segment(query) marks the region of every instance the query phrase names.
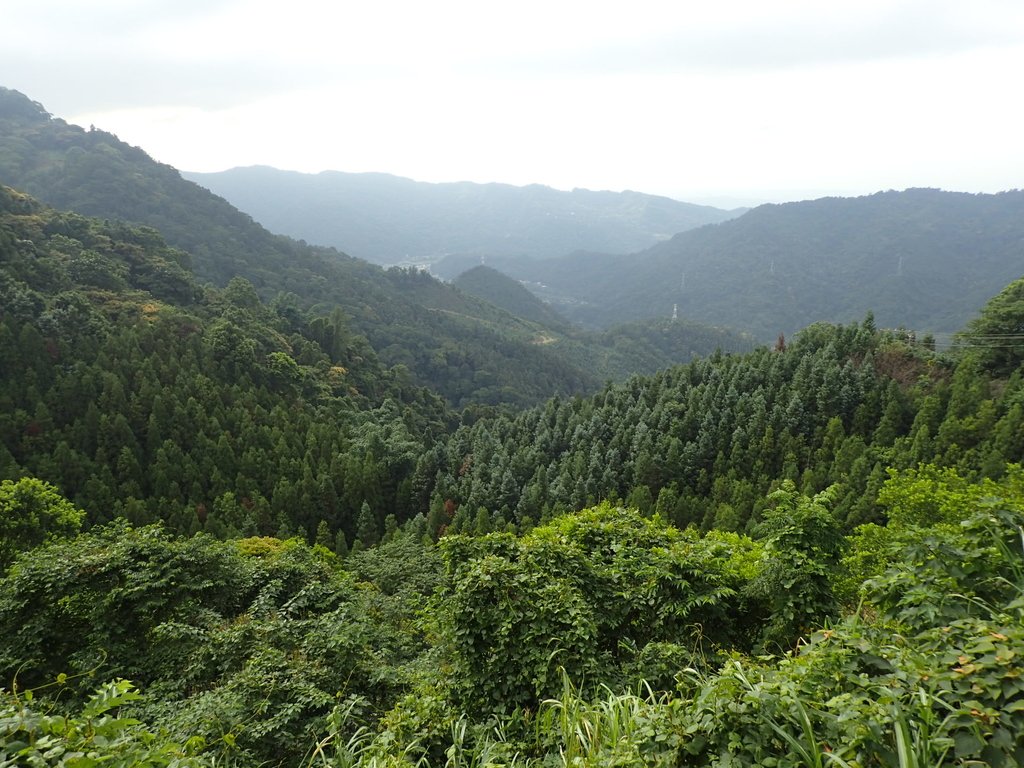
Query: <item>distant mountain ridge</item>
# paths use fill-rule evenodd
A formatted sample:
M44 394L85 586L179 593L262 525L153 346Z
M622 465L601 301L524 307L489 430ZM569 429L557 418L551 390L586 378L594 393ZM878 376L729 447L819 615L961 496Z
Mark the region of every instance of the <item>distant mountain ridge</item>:
M766 341L818 321L851 322L872 311L880 325L943 333L956 331L1009 282L1024 274L1024 190L993 194L973 194L911 188L855 198L827 198L811 201L760 206L733 220L675 235L670 241L624 257L580 253L548 261L501 262L494 264L528 285L569 319L594 328L666 315L677 305L680 314L695 321L738 328Z
M183 176L220 195L272 231L316 244L336 247L352 255L380 264L431 263L451 254L546 258L561 256L580 249L625 253L644 249L685 230L729 219L741 213L630 191L557 190L541 185L519 186L462 182L433 184L380 173L348 173L337 171L308 174L254 165L215 173L182 172Z

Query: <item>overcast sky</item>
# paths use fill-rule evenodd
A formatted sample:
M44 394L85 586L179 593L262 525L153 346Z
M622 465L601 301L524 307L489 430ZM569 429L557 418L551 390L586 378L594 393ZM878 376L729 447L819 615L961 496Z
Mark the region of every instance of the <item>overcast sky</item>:
M555 0L510 2L371 0L36 0L4 4L0 26L0 85L20 90L68 122L99 127L183 170L214 171L253 163L303 171L383 171L426 181L470 180L649 192L702 202L750 203L923 186L987 193L1024 186L1024 2L1018 0Z

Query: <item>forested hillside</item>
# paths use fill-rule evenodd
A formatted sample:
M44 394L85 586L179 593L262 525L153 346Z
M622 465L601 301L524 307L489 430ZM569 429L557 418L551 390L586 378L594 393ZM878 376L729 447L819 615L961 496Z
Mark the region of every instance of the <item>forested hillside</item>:
M1024 191L974 195L915 188L903 192L886 192L859 198L829 198L805 202L761 206L732 221L687 232L646 251L620 258L581 253L559 260L492 264L532 287L540 282L538 293L571 320L596 327L667 314L676 303L681 314L691 320L742 329L767 342L783 332L788 335L816 321L848 323L872 310L880 326L946 333L957 331L1005 284L1019 276L1024 245Z
M452 403L513 401L530 402L557 391L572 392L594 385L587 372L567 369L556 357L530 343L537 329L525 328L491 306L448 289L423 275L383 270L330 249L318 249L271 234L218 197L181 178L175 169L153 162L141 149L130 147L104 131L82 129L55 118L17 92L3 90L0 101L0 182L26 191L55 206L102 218L115 218L156 228L172 245L189 252L197 279L223 286L236 275L248 279L266 302L285 292L302 308L342 306L356 331L366 336L386 365L405 365L414 381L443 393ZM500 372L504 390L496 392L489 372ZM485 380L473 380L479 372Z
M377 173L358 174L327 171L313 175L262 167L248 167L213 173L183 173L184 177L210 189L250 215L271 231L322 245L329 245L377 264L430 263L452 253L491 256L553 258L581 249L597 249L618 253L636 252L688 229L732 218L737 213L629 191L619 193L577 189L567 192L539 185L517 187L505 184L446 183L433 184Z
M56 118L18 92L0 88L0 182L21 189L54 206L97 217L123 220L156 228L170 244L187 252L197 280L223 286L236 275L249 280L264 301L280 300L324 314L340 306L356 332L366 337L384 365L399 368L396 374L442 394L454 407L534 404L555 393L568 394L595 391L603 381L641 371L648 372L716 349L697 336L688 346L688 354L674 359L661 353L656 345L646 345L644 357L604 345L590 347L586 337L564 344L561 332L514 316L416 270L380 268L330 249L313 247L268 232L221 199L181 177L174 168L156 163L143 152L100 130L84 130ZM721 346L731 350L730 338L724 336Z
M483 299L503 309L520 318L532 320L552 329L564 331L569 329L569 322L547 304L543 302L516 280L493 268L480 264L464 272L451 282L465 292Z
M27 474L47 479L87 512L90 525L123 516L137 524L162 520L181 533L203 530L228 535L314 534L322 521L333 540L340 532L352 540L363 503L370 503L373 528L409 504L407 477L424 443L443 435L452 417L439 396L414 386L398 372L383 368L365 339L352 331L343 313L305 314L286 300L264 305L246 279L234 278L223 291L197 286L187 269L188 254L167 246L156 231L55 212L12 190L0 188L0 347L4 361L0 405L0 475L11 478Z
M908 335L878 334L872 326L813 326L788 345L739 357L716 356L607 389L590 399L553 399L541 408L461 427L446 442L436 440L453 419L439 401L395 371L382 368L364 338L350 330L343 313L306 314L284 297L265 306L245 279L235 278L223 293L196 285L188 272L188 255L167 246L155 232L55 212L9 190L2 198L3 311L6 375L2 463L6 476L35 475L55 483L98 522L122 514L139 523L163 518L181 532L201 530L209 514L234 516L227 532L314 534L323 520L331 537L356 538L364 502L369 508L368 537L378 536L389 513L398 523L432 508L431 531L525 523L615 497L684 526L740 530L757 519L763 499L780 479L791 479L808 494L842 482L837 509L848 526L877 518L874 495L890 467L905 468L931 461L989 475L1021 456L1024 434L1019 375L998 386L988 380L1016 369L1020 280L1009 287L976 322L968 341L997 344L956 361L939 356ZM622 347L639 347L625 336Z
M812 326L782 349L756 351L746 356L714 357L608 388L591 399L554 399L541 408L459 429L443 449L437 445L428 456L427 476L438 472L437 498L459 511L452 522L457 530L471 528L480 507L507 520L532 520L613 498L684 527L693 524L703 529L744 530L758 521L764 500L780 480L788 479L805 493L814 494L837 482L835 513L847 527L880 519L875 497L888 468L908 468L932 461L969 473L1000 474L1006 462L1024 457L1024 382L1017 373L1006 382L993 381L974 355L955 363L904 336L878 333L871 324L842 327ZM1019 321L1021 309L1018 298L1012 310ZM1018 335L1014 362L1021 360Z

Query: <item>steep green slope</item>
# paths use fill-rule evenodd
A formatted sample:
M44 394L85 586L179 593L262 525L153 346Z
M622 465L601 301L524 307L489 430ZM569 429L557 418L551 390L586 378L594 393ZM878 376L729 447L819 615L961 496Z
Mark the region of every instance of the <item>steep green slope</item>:
M565 322L552 315L522 319L414 269L383 269L330 249L313 247L268 232L220 198L181 177L175 169L154 162L140 149L129 146L104 131L87 131L54 118L20 93L0 88L0 181L26 190L48 203L91 215L140 223L159 229L169 243L187 252L198 280L224 285L234 276L246 277L265 300L274 299L327 314L333 306L342 306L355 331L365 336L386 366L400 366L397 375L441 393L452 405L519 406L534 404L555 393L569 394L595 390L604 380L653 370L714 349L697 344L681 357L665 356L648 347L644 355L617 349L582 335L566 342L571 352L550 343L566 331Z
M593 258L586 253L555 261L523 263L509 273L531 286L544 283L541 295L572 320L599 327L664 313L677 303L681 314L691 319L745 330L766 341L818 321L849 322L872 310L880 325L949 333L957 330L993 295L1020 273L1024 234L1024 191L977 195L920 189L848 199L830 198L807 202L762 206L734 220L680 234L668 242L632 256Z
M625 253L641 250L687 229L732 218L737 213L629 191L618 193L577 189L567 193L538 185L519 187L502 184L447 183L431 184L383 174L356 174L331 171L311 175L265 167L247 167L216 173L183 173L185 177L222 196L272 231L320 244L334 246L356 256L381 264L433 262L451 253L549 258L586 248Z
M87 131L54 118L18 92L0 88L0 182L22 189L50 204L86 214L144 224L158 229L171 245L189 252L197 279L224 285L234 276L246 277L266 301L284 293L295 294L286 300L327 313L332 306L342 306L357 331L367 337L386 365L405 365L413 383L433 387L455 405L508 403L518 405L536 402L556 392L571 393L594 388L601 379L598 373L572 368L533 341L538 332L492 306L420 274L385 270L327 248L315 248L268 232L220 198L181 177L175 169L152 161L141 149L130 147L107 132Z
M218 534L297 532L311 538L322 526L330 541L377 538L389 514L397 523L426 511L431 477L412 479L417 457L446 432L453 418L437 397L413 385L401 368L387 370L340 310L306 312L285 297L264 305L248 281L234 277L223 291L198 286L188 268L189 254L167 245L156 231L54 211L9 188L0 188L0 356L5 361L0 387L0 477L30 474L56 484L97 523L123 515L137 524L161 519L180 532L205 531ZM513 401L516 381L473 370L464 349L451 343L442 357L408 361L440 376L459 376L479 394L491 392L497 404ZM474 301L420 273L395 271L386 275L426 304L441 305L453 296L458 308ZM599 344L560 339L548 355L592 363ZM467 334L480 334L480 323L442 305L432 311L464 324ZM654 352L633 350L633 365L663 359ZM398 354L431 347L412 338ZM575 371L574 361L559 361L547 370ZM612 349L602 363L628 360ZM502 322L527 325L505 314Z

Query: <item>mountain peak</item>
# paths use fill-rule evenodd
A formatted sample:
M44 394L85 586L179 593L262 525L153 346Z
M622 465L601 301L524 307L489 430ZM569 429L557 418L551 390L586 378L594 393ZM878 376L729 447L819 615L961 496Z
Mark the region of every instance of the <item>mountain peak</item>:
M0 86L0 119L6 119L15 118L46 122L52 117L41 104L32 100L24 94L18 91Z

